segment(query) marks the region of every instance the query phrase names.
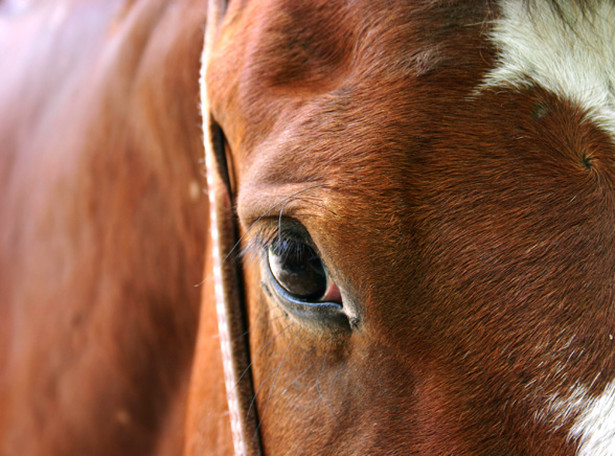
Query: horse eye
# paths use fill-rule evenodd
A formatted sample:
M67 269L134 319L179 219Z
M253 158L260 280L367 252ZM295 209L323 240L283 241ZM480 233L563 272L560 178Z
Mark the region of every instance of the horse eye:
M281 288L297 299L310 301L322 299L327 290L327 276L321 259L312 247L299 239L287 238L280 235L269 248L267 253L269 267L274 278Z

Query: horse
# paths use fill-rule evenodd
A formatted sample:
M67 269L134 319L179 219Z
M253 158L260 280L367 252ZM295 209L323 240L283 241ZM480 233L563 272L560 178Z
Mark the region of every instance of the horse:
M111 455L180 454L183 447L183 427L198 320L208 220L199 106L199 64L207 6L199 2L72 0L22 2L9 0L0 4L0 176L0 455Z
M615 5L611 0L331 1L253 0L222 2L81 2L66 0L31 6L10 2L0 6L2 49L14 62L0 86L2 164L1 249L0 454L373 455L615 455L614 249L615 117Z
M615 2L542 0L375 2L263 0L210 5L202 84L203 113L211 214L214 279L217 271L220 333L236 454L307 455L615 455L614 245L615 199ZM197 349L193 369L205 366Z

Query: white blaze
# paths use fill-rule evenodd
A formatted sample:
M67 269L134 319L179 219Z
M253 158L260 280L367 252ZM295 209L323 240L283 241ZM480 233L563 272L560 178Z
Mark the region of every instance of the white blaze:
M495 23L489 38L498 49L498 60L495 68L488 73L479 89L504 86L521 88L538 85L586 110L590 119L615 139L615 2L605 0L593 2L592 9L584 12L570 0L562 0L559 4L560 17L547 0L535 0L529 10L523 0L502 0L500 4L502 15Z
M500 87L524 88L539 86L585 110L589 120L615 139L615 2L604 0L588 2L591 6L584 12L570 0L559 1L559 14L548 0L528 2L521 0L500 0L501 16L493 25L489 38L498 51L496 66L486 76L477 89L477 93L487 88ZM555 428L572 421L569 437L579 443L577 456L615 456L615 380L597 397L591 396L585 386L578 385L567 394L554 396L545 404L545 408L537 414L537 419L548 419Z

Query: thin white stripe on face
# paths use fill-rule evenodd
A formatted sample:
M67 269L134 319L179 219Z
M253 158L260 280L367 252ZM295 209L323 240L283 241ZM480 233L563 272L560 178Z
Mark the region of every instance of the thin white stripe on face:
M565 19L565 23L548 0L536 0L532 2L529 11L523 0L502 0L500 4L502 15L495 23L489 38L498 50L497 66L487 74L478 91L491 87L522 87L540 86L584 109L592 121L613 138L615 133L615 2L604 0L595 2L595 10L584 12L570 0L559 1L559 10Z
M570 0L562 0L559 4L559 15L548 0L537 0L530 2L519 0L500 0L501 16L495 23L489 38L498 51L496 67L489 72L477 90L477 94L486 89L499 87L520 89L539 86L586 111L588 119L615 140L615 2L604 0L596 1L592 6L593 10L583 11ZM551 423L554 429L566 424L571 425L569 438L578 442L577 456L615 456L615 381L612 381L599 396L592 397L588 392L588 386L578 385L565 394L552 395L546 402L543 409L536 414L536 419Z

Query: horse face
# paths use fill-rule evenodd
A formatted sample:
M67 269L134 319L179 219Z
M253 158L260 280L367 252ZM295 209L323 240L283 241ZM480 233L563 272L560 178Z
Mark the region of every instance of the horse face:
M225 132L241 228L252 372L265 454L574 454L577 448L608 455L612 438L597 432L600 423L613 422L613 321L612 284L615 268L612 228L615 217L613 195L615 149L608 120L603 122L567 85L549 85L547 53L526 73L514 65L515 36L508 55L504 40L508 26L531 39L541 20L557 25L547 31L569 37L564 21L579 11L546 4L514 17L514 1L491 7L487 2L351 2L270 0L231 3L212 50L206 82L213 116ZM586 37L600 34L590 12L573 23ZM529 54L517 60L532 62L531 46L524 48ZM574 55L569 64L581 65Z

